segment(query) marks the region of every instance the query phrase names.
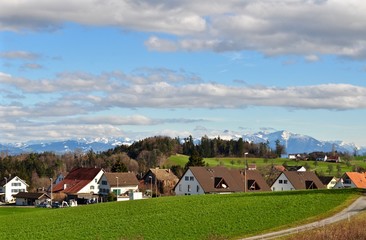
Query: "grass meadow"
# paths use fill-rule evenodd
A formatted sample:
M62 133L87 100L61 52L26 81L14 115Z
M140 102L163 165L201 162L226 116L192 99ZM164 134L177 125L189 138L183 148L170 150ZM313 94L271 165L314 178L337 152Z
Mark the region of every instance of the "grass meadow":
M230 168L244 168L246 160L250 164L254 163L258 168L270 165L281 165L285 162L290 166L295 166L299 165L303 166L308 165L308 170L312 171L316 171L322 175L327 175L336 176L348 171L353 171L353 166L357 166L362 167L366 169L366 163L364 159L366 157L358 157L353 159L352 159L348 165L344 162L338 163L323 162L305 161L298 161L281 158L274 159L254 158L204 158L205 163L212 167L213 166L221 165ZM167 166L177 165L184 166L188 161L189 156L176 154L170 157L166 163Z
M318 219L332 214L348 204L360 194L356 189L343 189L341 190L324 190L254 193L243 193L237 194L166 197L132 201L103 203L61 209L38 209L26 208L19 210L10 207L0 207L0 225L1 239L138 239L233 239L265 232L271 229L278 229Z

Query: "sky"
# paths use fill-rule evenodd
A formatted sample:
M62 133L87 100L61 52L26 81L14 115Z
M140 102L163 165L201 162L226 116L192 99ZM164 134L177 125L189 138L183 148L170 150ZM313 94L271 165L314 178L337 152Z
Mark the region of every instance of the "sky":
M190 0L155 1L151 0L1 0L0 5L0 143L103 137L145 137L159 135L182 138L191 135L195 137L220 135L226 130L239 135L261 131L272 131L283 130L311 136L319 140L340 140L366 147L366 2L359 0L210 0L206 1Z

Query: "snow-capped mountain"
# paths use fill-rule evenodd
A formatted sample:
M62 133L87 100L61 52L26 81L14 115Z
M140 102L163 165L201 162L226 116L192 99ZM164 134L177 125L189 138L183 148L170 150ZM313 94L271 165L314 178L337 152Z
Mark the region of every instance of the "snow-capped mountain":
M210 138L219 137L222 139L228 140L232 139L237 140L242 137L244 141L249 141L254 143L267 142L273 150L278 139L282 145L284 145L287 153L308 153L316 151L330 152L334 149L340 152L347 152L351 154L357 149L358 154L362 154L366 153L366 147L360 147L350 143L345 143L341 141L321 141L309 136L293 133L286 131L265 132L263 131L251 134L242 134L226 130L222 132L217 132L217 131L205 134ZM87 139L85 138L74 140L42 142L31 142L11 144L0 144L0 152L6 152L9 154L18 154L26 152L46 152L44 151L54 152L58 154L69 152L79 151L86 152L92 149L95 152L105 151L121 145L129 145L140 139L134 140L130 138L109 138L105 138ZM199 144L201 136L194 138L194 143Z

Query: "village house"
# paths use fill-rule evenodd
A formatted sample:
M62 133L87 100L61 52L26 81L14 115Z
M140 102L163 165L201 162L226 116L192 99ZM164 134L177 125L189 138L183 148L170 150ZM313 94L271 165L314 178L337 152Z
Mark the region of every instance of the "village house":
M179 180L177 176L169 169L152 168L143 176L142 181L143 179L144 188L149 191L153 193L150 194L155 194L155 196L166 195L171 195L174 187L178 181Z
M27 192L27 189L29 186L25 181L16 176L12 178L9 177L9 179L5 177L0 183L0 201L2 202L9 203L13 203L15 200L14 195L20 192Z
M327 189L333 189L336 184L338 180L339 179L333 176L319 176L319 178L323 184Z
M24 192L20 192L13 196L16 198L16 205L19 206L37 206L41 203L43 202L47 202L52 199L50 197L47 193L36 193Z
M175 195L192 195L199 194L222 193L229 193L251 191L270 191L269 187L259 172L255 170L246 170L241 171L236 169L228 169L224 167L219 166L215 167L189 167L174 188Z
M352 172L348 172L344 173L335 185L334 188L361 188L366 189L366 173Z
M75 168L69 172L62 181L51 187L53 193L63 193L67 195L68 200L72 199L76 200L80 203L85 203L105 201L110 190L110 186L109 185L103 169L99 168Z
M138 180L135 174L131 172L105 172L105 175L107 179L108 183L110 187L110 191L114 193L117 197L117 201L129 200L140 199L142 198L142 194L139 192L138 185Z
M271 186L272 191L286 191L291 190L314 189L321 189L325 188L323 184L318 177L314 172L309 172L287 171L283 171L277 178Z

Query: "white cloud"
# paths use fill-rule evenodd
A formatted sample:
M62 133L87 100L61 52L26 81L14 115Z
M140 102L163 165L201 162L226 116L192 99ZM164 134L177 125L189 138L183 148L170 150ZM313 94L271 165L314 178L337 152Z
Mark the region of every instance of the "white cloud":
M145 43L150 50L165 51L185 50L192 51L202 50L225 51L256 50L267 55L296 54L307 56L314 54L331 54L353 58L366 58L366 14L366 3L361 0L350 0L346 1L336 0L318 1L290 0L269 0L247 1L230 0L226 1L195 1L191 0L179 1L130 1L112 0L104 1L84 0L76 1L66 0L61 2L41 0L23 0L17 1L5 0L0 3L0 29L7 30L21 31L25 29L38 30L51 30L59 28L66 22L75 22L81 24L95 26L115 26L123 29L148 32L154 33ZM167 38L159 37L157 33L166 33L174 36Z

